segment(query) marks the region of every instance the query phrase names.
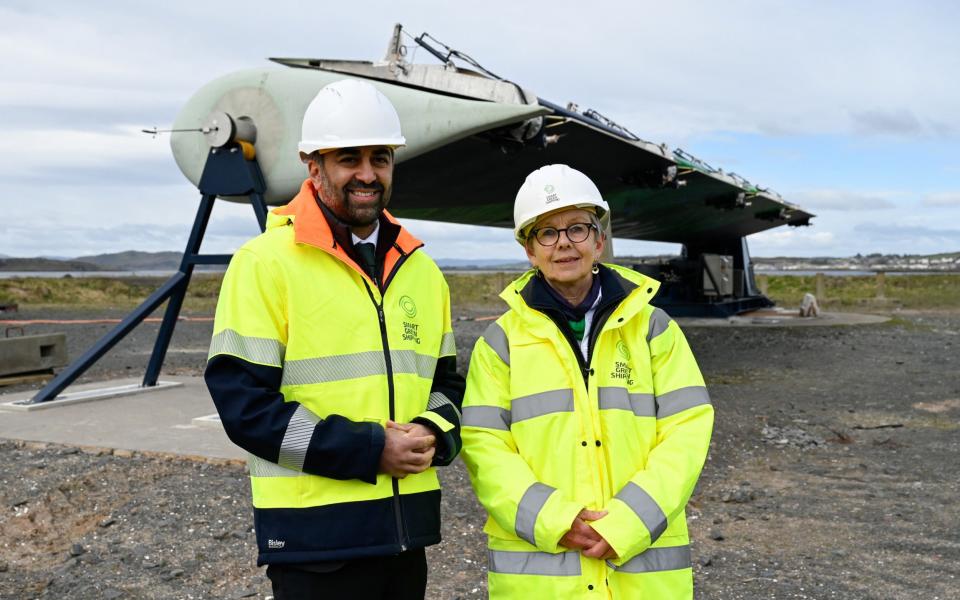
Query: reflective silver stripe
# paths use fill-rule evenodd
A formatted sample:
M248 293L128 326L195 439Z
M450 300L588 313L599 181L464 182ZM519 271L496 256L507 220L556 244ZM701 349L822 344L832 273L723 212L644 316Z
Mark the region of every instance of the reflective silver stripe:
M571 551L555 554L535 552L488 550L488 572L507 574L557 576L579 576L581 572L579 552Z
M433 379L435 373L437 358L410 350L393 350L390 352L392 372L396 374L415 374L423 378Z
M252 477L297 477L305 474L301 471L297 471L285 468L275 463L266 460L252 454L248 454L248 468Z
M649 328L647 338L648 343L665 331L668 327L671 320L672 320L666 312L659 308L655 308L652 313L649 320Z
M644 573L684 569L691 568L691 553L689 545L670 547L650 548L618 567L608 560L607 565L621 573Z
M431 392L428 401L427 410L434 410L448 404L452 408L458 419L462 419L461 413L457 408L443 393L437 392Z
M678 389L656 397L657 409L657 419L665 418L676 414L693 407L703 405L710 405L710 400L709 395L705 387L701 386L691 386Z
M265 365L282 367L285 347L277 340L266 338L243 336L231 329L225 329L212 337L208 358L211 358L218 354L228 354L235 355L250 362Z
M476 427L509 431L511 420L511 414L509 410L494 406L465 406L463 409L463 417L462 422L463 426Z
M278 462L280 466L298 471L302 470L305 458L314 429L320 418L300 404L290 419L279 452Z
M644 490L633 482L629 482L615 497L628 505L637 515L650 532L651 543L657 540L667 527L667 520L665 515L654 499Z
M535 538L535 526L538 515L549 497L556 489L544 484L537 482L528 487L519 503L515 523L515 531L518 536L531 544L536 545Z
M510 366L509 344L507 336L498 323L494 322L489 325L482 337L486 342L497 354L506 365Z
M599 410L611 410L615 409L631 411L636 417L656 417L654 394L630 393L624 388L616 387L600 387L598 390Z
M358 353L308 359L290 360L283 365L284 370L281 385L302 385L332 382L386 374L386 365L383 351L368 351ZM415 374L423 378L432 379L435 371L437 359L429 355L417 353L411 350L390 351L392 371L396 374Z
M558 389L517 398L512 400L511 407L512 418L514 423L552 413L563 412L574 412L574 406L573 389Z
M295 360L289 360L285 363L282 381L281 385L300 385L331 382L363 377L386 374L386 368L383 351L369 351L354 354L338 355L318 358Z
M443 333L439 354L440 357L449 356L455 356L456 352L455 335L451 332Z

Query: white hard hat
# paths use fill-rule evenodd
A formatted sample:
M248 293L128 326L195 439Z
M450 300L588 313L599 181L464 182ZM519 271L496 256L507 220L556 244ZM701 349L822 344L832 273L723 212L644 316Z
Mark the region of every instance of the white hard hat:
M389 146L394 148L405 145L405 140L401 133L400 121L396 110L387 97L368 82L354 79L345 79L329 84L320 90L306 109L302 122L301 137L298 147L300 152L307 154L317 151L325 151L340 148L370 146Z
M514 206L515 238L522 244L525 240L524 231L544 214L568 207L593 208L602 224L608 221L609 207L595 184L583 173L566 165L554 164L542 167L529 174L517 194Z

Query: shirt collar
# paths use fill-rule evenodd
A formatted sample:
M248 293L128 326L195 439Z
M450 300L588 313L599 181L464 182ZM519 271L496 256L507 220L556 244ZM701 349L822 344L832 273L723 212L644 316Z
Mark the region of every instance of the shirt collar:
M366 238L362 239L355 234L351 230L351 236L353 245L360 243L372 243L376 247L378 242L379 234L379 220L374 223L374 228L371 234Z

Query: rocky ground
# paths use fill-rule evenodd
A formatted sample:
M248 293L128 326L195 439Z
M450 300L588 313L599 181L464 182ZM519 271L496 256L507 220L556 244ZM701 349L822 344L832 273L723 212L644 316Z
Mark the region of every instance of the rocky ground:
M707 380L718 415L711 453L689 510L698 598L950 599L960 597L960 398L960 313L903 314L884 325L818 328L686 328ZM0 598L262 598L269 595L269 583L256 566L246 476L242 465L184 460L103 449L62 447L7 440L0 446ZM442 472L444 543L430 550L429 598L473 598L485 595L483 519L460 462ZM91 380L143 372L157 327L148 323L104 358L88 375ZM197 373L202 367L212 324L206 320L180 322L164 369L168 373ZM85 350L109 325L29 325L26 332L66 331L71 357ZM461 319L455 323L462 363L487 322ZM25 310L17 318L85 318L110 315L62 311L33 314Z

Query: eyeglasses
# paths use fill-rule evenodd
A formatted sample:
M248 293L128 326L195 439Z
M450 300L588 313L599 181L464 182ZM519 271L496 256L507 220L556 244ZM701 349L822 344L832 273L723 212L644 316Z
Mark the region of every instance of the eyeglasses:
M588 238L591 231L596 229L596 225L589 223L576 223L562 229L550 227L539 228L533 231L532 234L540 245L548 247L556 245L559 241L561 232L565 232L568 240L573 243L583 242Z

